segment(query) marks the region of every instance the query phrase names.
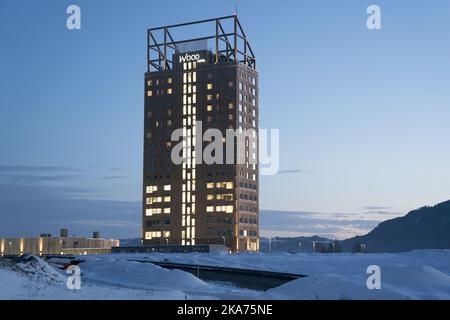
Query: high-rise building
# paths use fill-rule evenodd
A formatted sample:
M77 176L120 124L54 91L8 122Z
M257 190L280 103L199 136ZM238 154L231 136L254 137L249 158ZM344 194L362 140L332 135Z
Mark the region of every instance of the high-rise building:
M259 91L255 56L237 16L224 17L148 29L148 69L145 75L145 117L143 183L143 206L142 233L144 245L179 245L186 246L212 244L224 244L234 251L257 251L259 247L258 227L259 223L258 141ZM206 159L214 143L223 143L223 148L218 148L210 153L216 162ZM215 129L224 136L218 139L209 129ZM189 29L203 34L193 38ZM174 155L182 157L182 162L174 161ZM180 39L174 35L190 35ZM226 136L231 132L235 132L236 136ZM223 161L217 161L223 153ZM173 133L178 139L172 139Z

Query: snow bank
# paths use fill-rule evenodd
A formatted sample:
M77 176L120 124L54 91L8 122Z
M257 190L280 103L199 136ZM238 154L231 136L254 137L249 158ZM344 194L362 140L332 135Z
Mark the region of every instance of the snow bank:
M369 290L366 285L367 278L359 275L349 276L345 276L333 274L322 274L298 279L276 288L269 290L258 298L264 299L300 299L313 300L317 299L322 300L369 300L430 299L450 299L450 277L447 275L429 266L400 266L387 266L381 269L381 290Z
M189 273L178 270L171 270L165 269L150 263L143 263L112 258L114 257L102 256L104 257L91 257L79 265L82 271L83 278L89 281L95 281L107 284L108 283L118 286L124 286L145 289L157 289L166 290L170 287L170 290L207 289L212 286L208 284Z
M82 256L84 262L80 263L82 284L81 290L68 290L66 286L67 274L37 257L26 257L18 261L0 259L0 299L178 299L347 299L450 299L450 250L419 250L400 254L319 254L307 253L291 254L285 253L261 254L121 254L90 256ZM173 262L276 271L308 275L263 293L215 283L207 283L186 272L178 270L168 270L149 263L134 262L129 260L168 260ZM365 272L370 265L378 265L381 271L381 290L369 290L365 284L369 275Z

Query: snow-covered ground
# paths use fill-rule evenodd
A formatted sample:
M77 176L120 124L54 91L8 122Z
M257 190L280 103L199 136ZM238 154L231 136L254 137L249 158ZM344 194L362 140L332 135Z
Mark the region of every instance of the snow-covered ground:
M309 253L291 254L286 253L256 254L120 254L97 256L82 256L84 262L80 264L82 285L80 290L69 290L66 286L67 274L38 258L12 265L0 260L0 299L445 299L450 299L450 250L421 250L397 254L313 254ZM239 288L232 285L202 281L189 273L178 270L168 270L151 264L129 261L130 259L167 260L172 262L276 271L308 275L265 292ZM368 290L366 283L369 276L366 271L369 265L378 265L381 271L381 290Z

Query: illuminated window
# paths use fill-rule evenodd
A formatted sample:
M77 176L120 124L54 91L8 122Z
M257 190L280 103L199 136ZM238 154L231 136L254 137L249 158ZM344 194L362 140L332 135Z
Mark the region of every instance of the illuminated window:
M233 199L233 195L231 194L220 194L216 195L216 197L217 200L221 200L232 201Z
M152 86L152 80L148 80L147 83L148 86Z
M214 188L214 183L212 182L208 183L207 184L207 189L211 189Z
M214 212L214 206L207 206L206 209L207 212Z
M146 189L146 193L152 193L157 191L157 186L147 186Z
M213 110L213 106L211 105L207 105L207 111L209 112Z
M171 191L171 185L164 185L164 191Z
M169 196L165 196L164 198L164 202L170 202L171 201L171 197Z
M207 89L210 90L213 88L213 84L212 83L208 83L207 85Z
M171 209L169 208L164 208L163 211L164 214L170 214L171 213Z
M207 200L213 200L214 199L214 195L210 194L207 195Z
M210 101L213 99L213 96L209 94L208 96L207 94L207 100Z
M171 84L172 82L172 78L168 78L168 84Z
M229 102L228 107L230 110L234 108L234 103L230 103Z
M153 91L152 90L148 90L150 91L147 91L147 96L150 97L153 95Z
M216 206L216 212L220 212L233 213L234 209L235 208L231 205L227 206Z
M162 232L160 231L148 231L150 232L145 232L145 238L146 240L150 240L154 238L161 238Z
M172 92L172 88L168 88L167 90L167 94L170 94L168 95L172 94L173 90Z

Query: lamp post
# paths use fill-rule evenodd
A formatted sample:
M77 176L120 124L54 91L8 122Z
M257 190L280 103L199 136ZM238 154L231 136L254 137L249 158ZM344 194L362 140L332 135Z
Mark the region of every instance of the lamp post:
M272 253L272 239L274 242L274 248L275 246L275 237L273 235L269 235L271 236L268 236L269 244L269 253Z

